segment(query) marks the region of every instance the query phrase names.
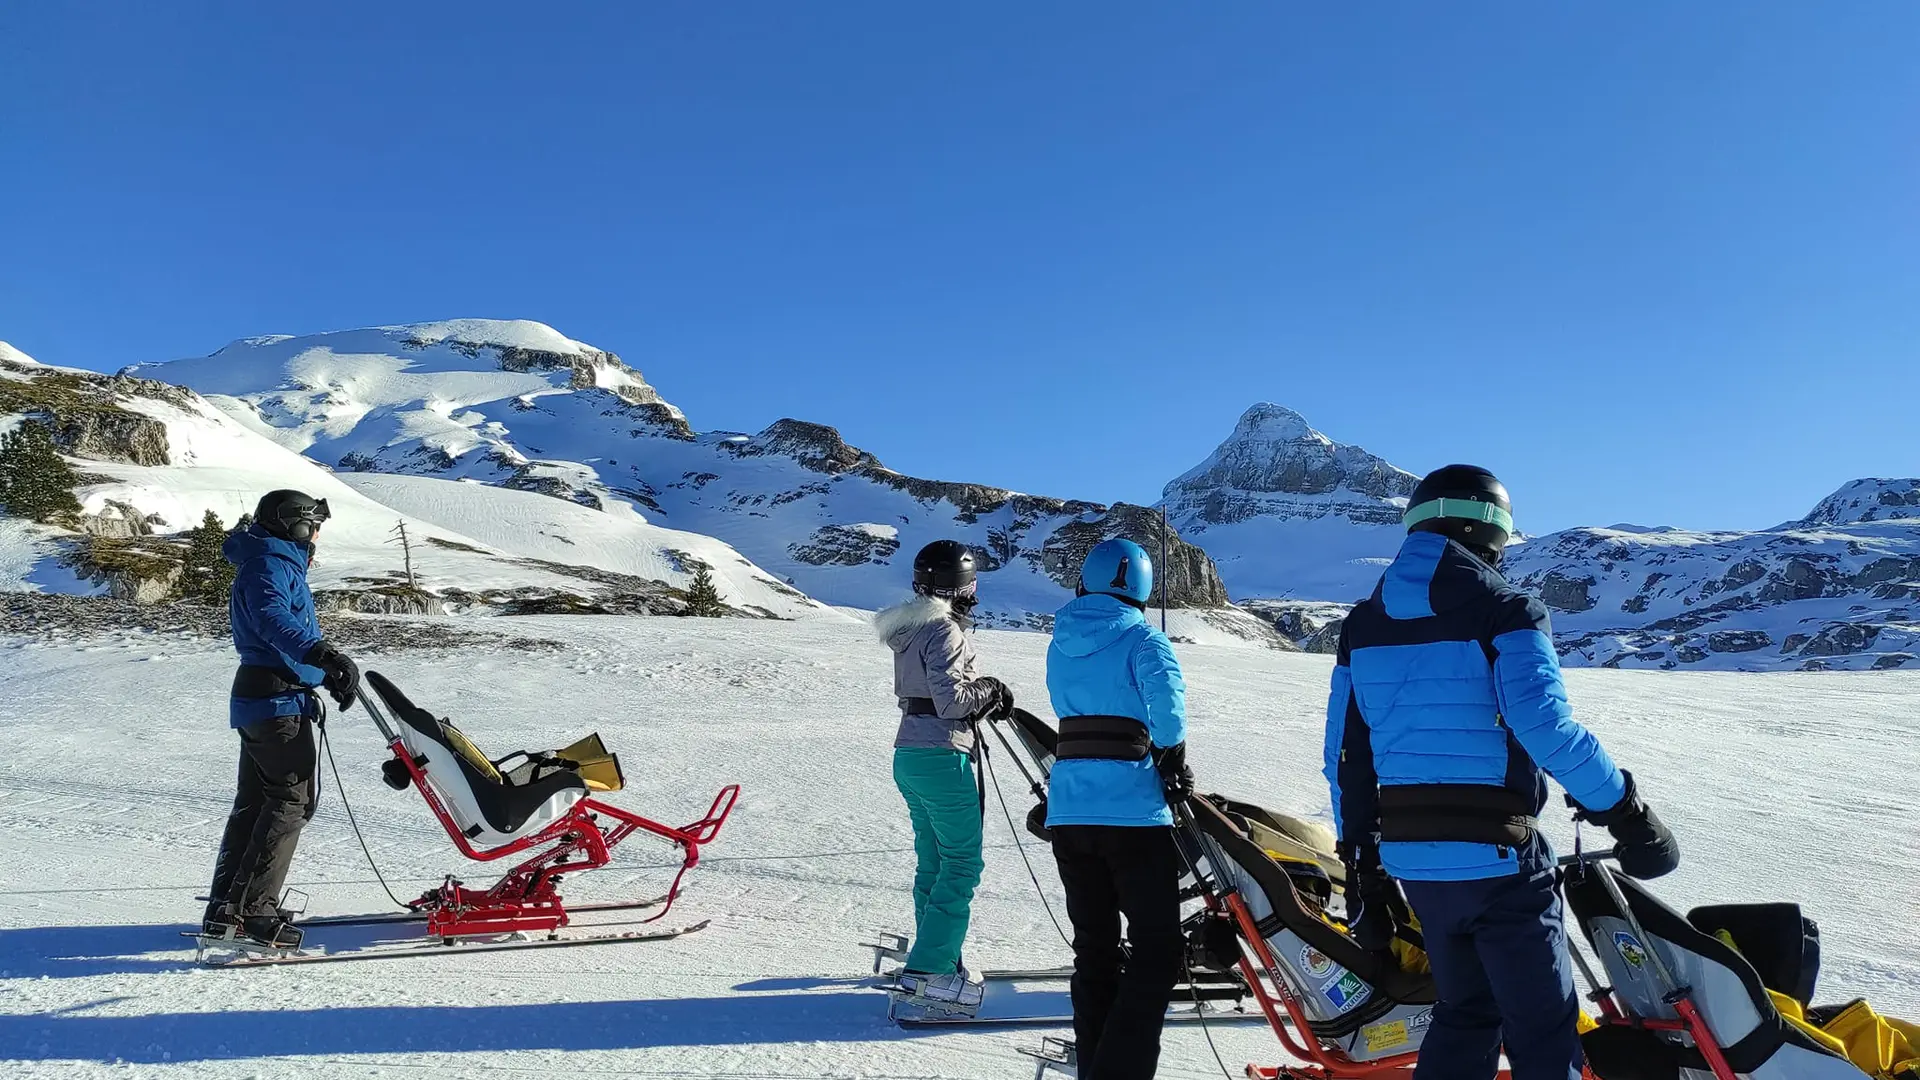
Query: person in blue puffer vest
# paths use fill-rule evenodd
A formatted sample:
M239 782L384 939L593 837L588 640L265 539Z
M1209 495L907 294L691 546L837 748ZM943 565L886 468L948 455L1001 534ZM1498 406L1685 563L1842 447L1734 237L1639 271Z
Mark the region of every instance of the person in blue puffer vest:
M1362 946L1388 948L1400 888L1419 923L1440 997L1416 1067L1416 1080L1493 1080L1504 1048L1514 1080L1579 1080L1583 1062L1554 855L1536 822L1548 798L1547 775L1559 782L1584 818L1611 829L1621 869L1634 877L1658 877L1678 865L1678 845L1592 734L1573 718L1544 605L1504 579L1496 568L1513 529L1508 492L1486 469L1454 464L1421 480L1404 515L1410 534L1371 597L1353 608L1342 627L1328 708L1324 764L1348 876L1349 927Z
M261 497L250 527L228 534L222 554L236 568L229 606L232 635L240 663L230 695L229 720L241 743L237 793L222 838L201 931L206 937L249 941L270 947L297 947L301 936L278 905L301 829L315 810L317 759L314 723L324 715L313 689L323 686L345 710L358 694L358 667L323 638L306 578L316 538L330 511L326 502L297 491L278 490Z
M1049 778L1047 823L1074 933L1075 969L1071 986L1079 1075L1084 1080L1148 1080L1156 1071L1165 1012L1182 968L1179 883L1184 867L1173 836L1171 807L1193 793L1193 775L1185 763L1185 683L1168 638L1146 621L1144 609L1153 587L1153 568L1146 552L1132 541L1115 539L1096 545L1084 561L1077 598L1056 613L1047 662L1047 686L1060 727L1056 761ZM1126 950L1121 945L1121 916L1126 918Z

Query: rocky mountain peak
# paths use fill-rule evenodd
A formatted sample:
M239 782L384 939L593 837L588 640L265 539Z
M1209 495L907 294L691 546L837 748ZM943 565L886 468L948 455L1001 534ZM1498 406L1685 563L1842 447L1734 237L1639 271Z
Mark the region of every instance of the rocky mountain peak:
M1920 522L1920 478L1863 478L1849 482L1821 502L1798 524L1808 526L1865 523L1905 520Z
M750 440L730 445L736 455L749 457L773 455L787 456L808 468L821 473L834 474L864 469L884 469L877 457L846 442L837 429L827 425L789 418L776 421Z
M1166 486L1162 495L1170 513L1183 528L1228 524L1257 516L1308 518L1337 514L1367 524L1394 523L1419 478L1360 448L1338 443L1312 427L1300 413L1276 404L1262 402L1245 411L1229 437L1206 460Z

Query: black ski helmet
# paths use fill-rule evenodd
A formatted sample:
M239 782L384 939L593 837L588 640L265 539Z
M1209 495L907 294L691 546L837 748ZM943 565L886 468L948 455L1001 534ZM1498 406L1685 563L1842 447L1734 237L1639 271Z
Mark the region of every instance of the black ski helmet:
M1510 499L1504 485L1489 471L1478 466L1455 464L1434 471L1421 480L1410 498L1403 520L1409 531L1438 532L1495 561L1511 538L1513 530Z
M322 523L329 519L330 511L326 499L317 499L297 490L283 489L269 492L260 499L254 514L254 521L270 535L297 543L309 543Z
M913 588L915 593L966 602L969 608L976 589L975 559L971 549L963 543L952 540L941 540L925 545L916 556L913 565Z

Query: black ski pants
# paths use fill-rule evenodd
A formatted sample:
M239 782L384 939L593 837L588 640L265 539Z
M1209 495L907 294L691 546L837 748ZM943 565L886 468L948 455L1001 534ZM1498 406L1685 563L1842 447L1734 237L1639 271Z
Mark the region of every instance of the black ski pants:
M1183 865L1171 827L1064 825L1052 827L1053 847L1074 932L1075 968L1071 986L1079 1077L1083 1080L1150 1080L1156 1071L1166 1010L1183 966L1179 889ZM1122 949L1122 915L1126 922L1127 949Z
M241 916L273 914L282 894L300 832L317 807L317 753L313 722L308 717L291 715L272 718L238 729L241 745L236 796L224 832L212 882L210 911L229 901Z

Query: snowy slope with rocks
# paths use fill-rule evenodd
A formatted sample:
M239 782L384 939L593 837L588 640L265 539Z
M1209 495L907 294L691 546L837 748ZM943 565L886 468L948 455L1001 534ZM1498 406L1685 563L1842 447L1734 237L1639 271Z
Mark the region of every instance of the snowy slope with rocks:
M82 516L71 530L0 518L0 589L157 596L170 584L147 554L167 555L167 536L198 524L209 509L230 525L267 490L292 486L329 501L332 511L311 576L316 591L341 604L380 608L452 605L457 609L674 611L698 561L711 564L722 600L749 614L788 616L826 614L826 610L715 541L604 515L569 519L550 501L528 494L531 505L482 496L483 489L442 480L369 493L179 386L130 375L112 377L36 363L11 350L0 358L0 422L10 426L27 417L47 424L81 475ZM419 590L404 589L403 558L391 532L404 522L414 545ZM529 517L549 524L547 537L533 543ZM466 530L470 526L503 542L496 545Z
M1670 529L1581 528L1540 537L1511 549L1504 567L1511 579L1539 593L1554 613L1557 642L1570 663L1633 667L1882 669L1920 664L1920 479L1865 479L1849 483L1800 520L1752 533L1704 533Z
M1213 557L1233 599L1254 598L1350 602L1368 594L1397 549L1403 532L1398 522L1419 478L1360 448L1337 443L1314 428L1297 412L1269 402L1247 409L1228 438L1203 462L1165 486L1162 500L1173 526Z
M610 800L672 822L694 817L722 783L742 783L743 800L668 921L714 920L709 930L676 942L498 956L444 955L357 965L235 972L198 970L178 933L196 917L233 781L233 739L223 723L233 655L222 642L142 636L51 646L0 639L0 730L34 751L0 757L0 1042L10 1076L67 1078L619 1076L990 1080L1031 1075L1014 1048L1066 1030L905 1032L886 1022L881 996L857 985L870 960L856 942L911 921L911 830L888 769L894 725L888 652L852 622L526 617L512 629L558 642L561 650L419 650L368 662L488 748L550 747L595 729L624 760L629 786ZM1569 673L1573 703L1682 840L1683 866L1651 887L1675 906L1771 899L1801 902L1823 932L1822 1001L1864 996L1895 1017L1920 1013L1920 944L1899 929L1912 920L1920 851L1897 840L1920 813L1920 680L1908 673L1751 676L1594 670ZM1192 712L1191 759L1202 786L1325 820L1329 807L1320 768L1328 658L1182 644ZM491 875L459 858L416 794L379 783L383 747L357 709L327 725L346 790L375 860L403 896L453 870L474 882ZM1054 965L1068 958L1013 844L1024 843L1056 914L1062 902L1051 859L988 798L987 860L966 952L981 967ZM291 875L317 914L386 910L329 776ZM1208 1034L1230 1069L1284 1061L1277 1040L1260 1025L1170 1029L1160 1073L1167 1080L1219 1078ZM658 892L672 873L670 851L630 841L609 869L568 879L575 902ZM982 661L1027 701L1042 700L1045 637L982 631ZM1016 824L1031 803L1017 774L999 754L993 760ZM1062 984L1027 984L1020 997L1045 1010L1065 1007ZM136 724L102 719L101 698L141 704ZM1564 851L1571 831L1558 811L1546 826ZM426 620L357 618L350 621L419 628Z
M584 345L538 323L465 321L237 341L207 357L141 366L132 371L192 386L258 433L339 470L473 480L550 495L669 528L716 537L800 591L831 605L875 609L904 596L913 553L933 539L960 538L975 547L983 567L982 620L1005 626L1041 626L1067 598L1085 550L1119 533L1158 545L1158 516L1147 509L1032 496L983 485L920 479L898 474L824 425L784 418L755 435L695 432L684 416L614 354ZM1223 609L1227 596L1209 558L1175 536L1167 573L1175 606ZM1246 632L1278 643L1260 622L1243 620Z

